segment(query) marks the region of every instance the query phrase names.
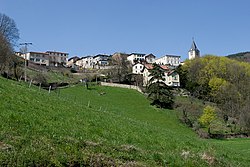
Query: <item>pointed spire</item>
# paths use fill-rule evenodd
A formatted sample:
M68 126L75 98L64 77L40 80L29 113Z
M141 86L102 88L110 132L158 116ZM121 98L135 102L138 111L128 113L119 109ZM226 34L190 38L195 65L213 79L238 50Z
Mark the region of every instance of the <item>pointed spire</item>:
M192 50L199 51L194 40L194 38L192 38L193 41L190 49L192 52Z

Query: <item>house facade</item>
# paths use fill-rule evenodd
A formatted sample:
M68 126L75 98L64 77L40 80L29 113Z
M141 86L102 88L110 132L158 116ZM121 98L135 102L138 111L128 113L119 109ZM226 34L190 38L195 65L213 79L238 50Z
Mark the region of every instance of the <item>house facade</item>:
M81 68L94 68L94 65L93 56L86 56L84 57L83 57L78 60L77 60L75 64Z
M180 61L181 56L171 55L166 55L162 57L155 60L156 63L162 65L168 65L176 67L180 65L181 62Z
M145 58L145 62L149 64L151 64L155 63L156 56L151 53L151 54L146 55Z
M52 51L48 51L45 53L49 54L49 66L66 66L69 53L68 55L68 53L60 52Z
M108 66L109 64L109 62L110 56L108 55L99 54L93 57L93 61L95 66Z
M22 57L27 60L34 62L35 64L47 66L66 66L68 61L67 62L68 54L69 53L56 52L52 51L42 52L35 52L31 51L33 52L28 52L25 54L19 53L21 52L16 52L16 55Z
M164 75L165 73L164 78L166 80L162 81L167 85L173 87L179 87L180 85L180 80L179 75L176 71L169 68L168 66L164 65L160 65L160 66L164 71ZM152 77L150 75L150 70L153 69L153 65L151 64L145 64L143 70L142 69L143 81L143 86L147 86L148 85L150 80Z
M132 73L135 74L142 74L142 71L144 67L144 64L141 63L137 63L133 65L132 68Z
M19 53L21 52L16 52L16 55L21 57L27 60L34 62L36 64L40 65L49 66L49 55L48 53L40 52L29 52L25 54Z
M135 64L137 62L141 62L145 61L145 55L147 54L135 53L131 53L127 58L127 60L131 62L133 64Z
M75 56L70 58L69 58L67 62L67 67L74 67L76 62L80 59L79 57Z

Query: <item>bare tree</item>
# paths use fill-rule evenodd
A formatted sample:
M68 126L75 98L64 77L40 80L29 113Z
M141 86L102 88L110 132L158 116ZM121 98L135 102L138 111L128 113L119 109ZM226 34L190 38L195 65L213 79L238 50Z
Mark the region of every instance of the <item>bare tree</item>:
M17 40L19 39L19 32L16 26L16 25L15 21L6 15L1 13L0 14L0 33L10 44L15 45Z
M2 34L0 34L0 72L3 72L8 65L8 63L10 60L11 55L12 53L12 49L10 45L6 39L4 38Z
M128 78L125 78L129 75L127 74L130 74L132 70L132 66L128 60L127 62L126 56L120 55L121 56L113 57L112 58L112 64L114 68L110 71L112 79L115 80L117 80L119 83L123 82Z
M13 47L16 43L16 42L19 38L19 33L14 20L4 14L0 13L0 73L1 73L6 70L7 70L8 72L11 67L12 66L16 67L16 63L14 66L13 64L14 62L13 57L14 59L13 52Z

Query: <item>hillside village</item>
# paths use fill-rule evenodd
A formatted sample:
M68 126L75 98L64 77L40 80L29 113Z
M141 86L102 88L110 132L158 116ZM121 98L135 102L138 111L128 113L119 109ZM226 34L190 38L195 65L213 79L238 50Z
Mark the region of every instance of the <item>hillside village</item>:
M160 57L151 53L115 53L111 55L99 54L93 56L71 57L68 52L52 51L28 51L27 46L33 44L28 42L20 43L20 52L14 52L15 43L20 37L14 21L6 15L0 13L0 135L0 166L151 166L249 166L250 162L249 156L250 116L250 66L249 62L250 52L244 52L226 56L205 55L200 58L200 52L194 40L188 52L188 59L181 63L181 56L167 54Z
M172 87L180 87L180 75L176 72L176 68L181 64L181 56L173 55L165 55L159 58L157 58L154 54L150 53L151 54L133 53L129 54L123 53L115 53L112 55L99 54L94 56L88 56L78 57L76 56L69 58L69 53L53 51L40 52L36 51L31 51L26 53L16 52L16 55L28 61L40 66L51 67L59 67L72 68L75 72L82 73L91 70L96 69L107 70L112 69L117 66L122 62L126 62L126 66L130 71L131 75L142 76L142 85L147 86L151 77L150 76L150 70L153 69L153 63L159 64L165 74L165 84ZM196 45L195 41L193 41L190 49L188 52L189 59L200 57L200 52Z

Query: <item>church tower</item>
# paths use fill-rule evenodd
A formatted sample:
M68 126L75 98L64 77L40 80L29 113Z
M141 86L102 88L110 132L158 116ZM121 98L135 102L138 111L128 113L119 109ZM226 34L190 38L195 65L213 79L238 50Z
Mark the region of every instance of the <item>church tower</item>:
M200 56L200 52L197 47L195 43L194 38L192 44L192 45L188 53L189 57L189 60L197 58L201 57Z

